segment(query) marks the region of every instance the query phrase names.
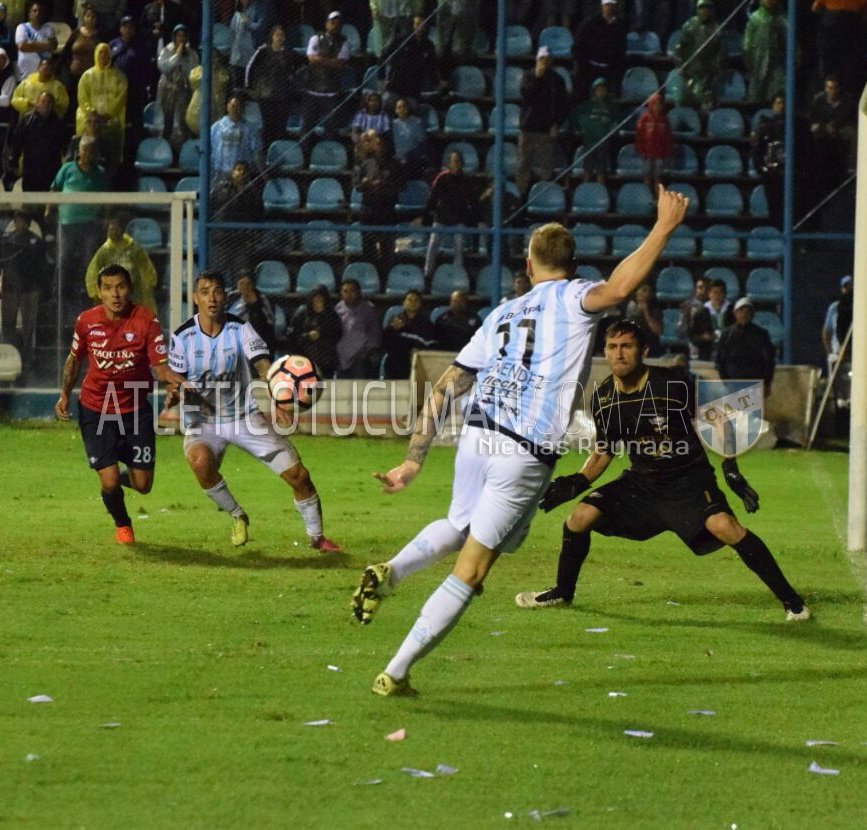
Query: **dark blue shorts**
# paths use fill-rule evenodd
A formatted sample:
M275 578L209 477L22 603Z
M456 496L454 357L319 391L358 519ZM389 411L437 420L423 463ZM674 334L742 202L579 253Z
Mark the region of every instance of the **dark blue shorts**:
M122 462L131 468L149 470L154 468L156 459L156 445L153 412L149 403L145 402L138 410L121 415L105 415L79 405L79 425L90 467L96 471Z

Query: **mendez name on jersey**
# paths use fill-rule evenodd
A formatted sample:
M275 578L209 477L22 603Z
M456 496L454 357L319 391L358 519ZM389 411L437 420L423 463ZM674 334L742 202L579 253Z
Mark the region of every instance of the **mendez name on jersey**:
M264 341L250 324L228 313L223 328L216 336L210 336L201 331L197 314L185 322L172 334L169 352L169 366L175 371L186 376L191 385L201 396L203 404L197 407L188 405L183 408L184 426L189 428L203 422L218 423L231 422L258 411L258 407L251 394L250 385L254 377L251 364L260 359L270 359L270 354Z

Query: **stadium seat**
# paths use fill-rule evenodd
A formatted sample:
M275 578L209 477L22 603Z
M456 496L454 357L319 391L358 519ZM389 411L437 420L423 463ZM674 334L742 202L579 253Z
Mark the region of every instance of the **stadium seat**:
M162 236L162 232L159 224L155 219L147 217L138 217L130 220L126 227L126 232L143 248L148 249L152 249L161 247L163 243Z
M160 176L138 176L137 187L138 192L145 193L167 193L167 188L166 183ZM145 204L137 206L139 210L154 212L168 212L168 205L160 205Z
M622 258L634 252L644 240L648 234L648 229L644 226L632 223L628 223L619 226L615 229L612 242L612 254L616 257Z
M677 105L681 104L684 99L685 89L685 82L679 70L675 68L669 71L664 81L665 95L665 102Z
M710 111L708 116L707 131L708 137L718 139L731 139L742 138L745 133L745 124L744 119L739 110L731 107L720 107Z
M730 57L740 57L743 53L743 45L744 33L735 29L725 28L722 32L726 53Z
M669 191L681 193L690 199L687 214L689 216L694 216L700 211L700 201L698 193L693 185L683 182L673 182L668 187Z
M513 142L504 142L502 155L503 171L506 177L510 179L514 179L517 173L518 165L518 160L517 145ZM494 175L495 163L497 159L496 152L496 145L492 145L487 152L485 160L485 170L490 175Z
M199 175L193 176L184 176L178 180L174 188L175 192L182 192L187 191L199 193L201 185ZM194 209L198 210L198 205L196 204Z
M301 203L298 185L292 178L283 178L269 179L265 185L263 193L263 205L266 213L294 211L298 209Z
M314 145L311 151L308 168L311 172L328 175L338 173L345 170L348 165L348 158L346 149L341 142L332 140L321 140Z
M741 176L743 172L743 162L740 154L735 147L728 145L716 145L709 148L704 160L705 176L717 178L729 178Z
M705 270L704 277L710 281L721 280L726 283L726 290L728 299L733 301L740 296L741 292L739 279L732 269L724 266L714 266Z
M480 111L472 102L460 102L451 105L446 112L444 124L444 132L448 134L470 134L482 132L483 128L483 123Z
M384 47L380 23L376 22L370 28L367 35L366 44L366 50L368 54L378 58L382 57L383 47Z
M660 341L662 345L667 347L676 346L686 346L687 344L679 335L677 330L681 317L681 313L680 309L674 308L667 308L663 310L663 330L660 336Z
M757 325L767 330L773 346L779 346L783 343L785 332L784 325L778 314L769 310L757 310L753 322Z
M278 260L264 260L256 265L254 276L255 285L258 290L270 297L287 296L290 291L290 277L289 272L285 264Z
M560 216L566 212L566 195L563 187L554 182L536 182L531 187L527 199L526 208L528 215L550 217Z
M346 208L346 198L341 183L336 178L328 177L319 177L310 182L305 203L306 210L316 212L336 212Z
M532 54L532 39L529 30L522 25L515 24L507 25L505 34L506 44L506 57L518 57Z
M303 169L305 162L303 148L298 141L290 139L278 139L271 143L268 149L266 157L266 164L269 171L284 174Z
M287 134L295 136L300 136L303 131L303 114L299 111L294 111L289 114L285 127L285 130Z
M433 275L430 293L436 296L447 296L456 290L462 290L468 293L470 286L467 272L463 267L450 263L443 263L436 268Z
M659 82L655 72L652 68L644 66L634 66L627 69L623 77L621 96L624 100L644 102L659 89Z
M263 123L261 108L258 102L253 100L247 99L244 104L242 119L248 125L261 132Z
M310 25L305 23L290 26L286 31L286 44L287 48L291 48L298 54L305 54L310 40L315 34L314 28Z
M698 159L694 149L689 145L681 143L675 145L672 160L671 158L670 170L676 173L688 175L694 175L698 173L699 168Z
M504 109L504 136L515 138L518 134L519 128L520 108L518 104L512 103L506 103ZM489 121L488 132L493 134L496 130L497 119L499 112L499 106L495 105L491 110L489 117Z
M144 130L149 136L156 137L163 137L165 126L164 112L161 106L156 100L145 105L142 111L142 122Z
M438 305L432 309L430 313L429 318L432 323L436 324L437 320L448 310L449 306L447 305Z
M476 277L475 288L475 293L480 296L490 297L494 273L494 265L488 264L481 269ZM505 296L511 292L513 281L513 275L510 269L506 266L502 265L500 271L500 297Z
M682 33L680 29L673 30L668 38L666 45L666 55L674 60L676 56L677 47L680 41Z
M465 141L458 141L447 144L444 150L442 160L442 167L447 168L449 157L451 153L457 151L461 153L463 157L463 169L465 173L475 173L479 172L479 157L476 148L472 143Z
M335 291L335 275L332 267L328 262L320 260L307 260L301 266L297 274L295 290L298 293L306 293L319 285L325 285L329 291Z
M765 107L758 110L751 116L750 127L752 133L755 133L761 125L763 121L771 118L774 116L774 112L771 108Z
M659 37L655 32L648 30L642 32L630 31L627 35L627 44L626 51L627 55L653 57L657 56L661 54L661 45Z
M624 184L619 188L616 199L616 210L619 214L642 215L651 215L655 209L654 199L649 188L644 183L630 182Z
M468 65L462 65L455 68L452 72L450 78L450 84L452 95L463 98L483 98L487 92L487 84L484 73L479 67Z
M751 270L748 276L746 284L746 294L754 303L765 304L777 304L783 300L784 292L784 285L782 276L777 269L766 267L758 267Z
M379 64L375 63L367 67L362 77L362 90L366 92L371 91L379 91L380 87L380 83L383 79L382 74L383 67Z
M430 186L424 180L409 180L403 187L398 195L395 207L398 213L419 215L423 212L427 204L430 193Z
M419 229L418 225L406 223L400 223L396 234L395 243L395 248L397 253L423 257L426 253L429 239L429 234ZM445 253L445 245L443 245L440 250Z
M679 225L670 238L663 251L660 258L682 258L695 256L697 248L697 244L694 232L688 227L684 225Z
M657 276L655 288L657 298L660 302L679 303L688 299L694 294L694 283L691 272L686 268L679 266L667 266L662 269Z
M573 88L572 77L568 71L564 66L555 66L554 71L563 79L567 95L571 99Z
M577 267L576 273L579 278L587 280L591 282L600 282L604 280L604 278L600 270L596 266L588 264L582 264Z
M135 168L142 172L154 173L163 172L172 166L173 158L172 148L168 141L162 138L149 137L141 140L136 151L136 156L134 164Z
M179 154L178 166L182 173L199 174L200 170L201 151L200 140L192 138L185 141L181 147Z
M478 309L477 314L480 320L484 321L487 316L492 312L493 308L489 305L485 305Z
M769 208L765 188L763 184L758 184L751 190L749 201L749 212L752 217L762 219L769 219Z
M580 184L575 188L572 199L572 212L580 214L603 214L610 211L610 197L606 186L597 182L585 182Z
M358 30L352 23L344 22L341 29L341 34L345 37L352 56L356 56L361 54L361 38Z
M361 208L362 192L356 187L351 188L349 206L351 215L359 215Z
M422 270L418 265L404 263L393 266L387 275L384 294L404 294L410 290L424 291L424 275Z
M353 279L357 280L364 295L372 295L379 294L381 290L380 277L377 268L373 263L360 261L356 261L348 264L342 273L341 280Z
M592 223L577 223L572 230L573 239L575 240L576 254L579 256L600 256L605 254L607 250L607 237L599 225Z
M724 223L707 227L702 234L702 256L707 259L721 259L740 256L741 244L733 227Z
M669 111L668 115L674 137L692 137L699 136L701 132L701 121L698 112L693 108L689 106L675 106Z
M398 314L402 313L404 309L402 304L396 304L388 307L384 313L382 321L382 328L384 329L388 328L392 321Z
M747 241L747 257L751 259L762 259L777 260L782 258L784 251L784 244L782 234L777 228L770 226L759 226L752 230Z
M507 66L505 72L505 87L504 94L507 101L519 101L521 98L520 89L524 73L524 70L518 66Z
M547 46L553 58L572 58L573 36L571 32L568 28L561 26L548 26L540 32L537 46Z
M743 212L743 198L739 189L736 185L729 183L715 183L710 188L706 196L705 213L712 217L729 217L740 216Z
M361 255L363 251L361 232L357 228L360 222L352 222L347 228L345 235L343 253L349 256L354 256Z
M720 83L717 91L720 102L729 103L740 103L745 101L746 97L746 83L743 75L738 70L730 70L725 73L723 80Z
M323 220L314 220L307 223L306 228L302 233L302 250L307 253L315 253L332 254L340 250L340 235L331 222Z
M628 144L621 147L617 154L616 167L616 172L618 176L639 176L643 174L643 160L638 154L634 144Z

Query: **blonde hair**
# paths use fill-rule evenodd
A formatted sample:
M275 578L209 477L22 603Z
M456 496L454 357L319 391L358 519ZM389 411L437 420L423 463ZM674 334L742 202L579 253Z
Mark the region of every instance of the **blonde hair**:
M530 258L539 265L548 269L565 271L570 275L575 271L575 241L569 230L560 223L552 222L541 226L532 233L529 244L528 251Z

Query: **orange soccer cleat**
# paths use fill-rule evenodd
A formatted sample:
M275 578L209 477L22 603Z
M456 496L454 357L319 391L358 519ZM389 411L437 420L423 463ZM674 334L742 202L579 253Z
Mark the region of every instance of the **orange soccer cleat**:
M116 539L119 544L135 544L135 535L132 526L122 526L116 528Z
M341 552L342 548L338 544L324 536L319 536L320 537L311 540L311 547L318 550L323 553Z

